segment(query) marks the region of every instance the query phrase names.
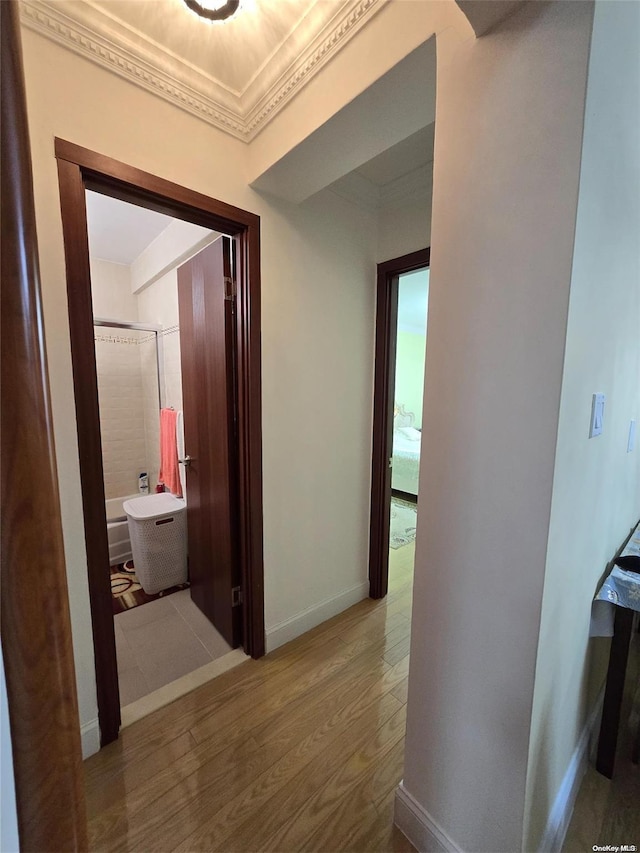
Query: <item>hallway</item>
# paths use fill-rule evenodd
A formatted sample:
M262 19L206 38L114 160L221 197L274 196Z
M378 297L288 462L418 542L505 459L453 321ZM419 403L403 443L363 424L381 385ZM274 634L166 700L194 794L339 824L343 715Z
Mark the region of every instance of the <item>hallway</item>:
M119 740L85 762L91 850L200 851L412 851L413 847L392 824L395 788L402 776L403 763L414 542L390 553L389 595L381 601L365 600L258 661L250 661L123 730Z

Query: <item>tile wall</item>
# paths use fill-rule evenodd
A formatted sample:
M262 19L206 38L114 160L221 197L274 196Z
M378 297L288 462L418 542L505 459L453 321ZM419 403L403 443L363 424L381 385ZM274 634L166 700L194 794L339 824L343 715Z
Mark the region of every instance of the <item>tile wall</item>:
M130 495L138 492L138 477L141 472L148 471L150 461L158 456L158 441L150 441L145 410L145 397L148 393L150 369L146 368L147 380L143 381L141 354L142 347L141 340L149 333L106 327L95 327L95 339L105 491L105 499ZM146 348L156 347L154 342ZM156 379L156 402L158 397Z
M148 472L150 491L154 490L158 481L159 461L159 404L158 371L155 334L112 327L95 327L96 349L106 499L138 493L138 475L143 471ZM177 273L174 269L135 295L131 293L129 268L119 264L93 259L91 264L94 311L96 315L124 322L139 322L160 326L162 375L161 396L162 404L182 411L182 388L177 287Z

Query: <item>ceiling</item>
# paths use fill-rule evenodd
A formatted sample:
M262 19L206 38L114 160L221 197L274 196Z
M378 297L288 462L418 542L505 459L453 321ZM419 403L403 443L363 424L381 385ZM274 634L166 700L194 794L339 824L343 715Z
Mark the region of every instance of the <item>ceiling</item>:
M189 10L181 0L90 0L89 5L99 8L113 19L130 28L131 33L148 40L174 56L180 57L233 93L241 95L260 72L269 59L293 34L314 6L318 7L315 14L323 20L341 5L332 0L243 0L239 10L232 18L224 22L208 22Z
M434 151L434 137L435 125L431 124L408 137L367 162L354 171L377 187L384 187L425 165L433 161Z
M90 256L120 264L129 265L165 230L172 221L171 217L88 190L86 196L87 218Z
M240 139L250 141L389 0L242 0L239 12L226 22L210 23L189 10L182 0L22 0L20 7L23 24L80 55Z
M380 154L366 162L331 185L333 191L351 201L371 209L378 209L403 203L411 197L431 195L434 151L434 133L435 125L432 123L387 149Z

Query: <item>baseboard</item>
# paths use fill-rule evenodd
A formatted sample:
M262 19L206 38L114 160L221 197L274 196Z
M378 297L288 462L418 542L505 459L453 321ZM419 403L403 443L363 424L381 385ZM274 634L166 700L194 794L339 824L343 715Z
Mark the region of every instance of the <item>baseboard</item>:
M85 759L99 751L100 747L100 732L98 720L97 718L81 726L80 732L81 734L82 758Z
M413 797L405 788L402 780L396 789L395 799L394 822L397 826L420 853L461 853L460 849L420 804Z
M369 585L368 581L349 589L274 626L266 630L266 651L270 652L301 635L367 597L369 592Z
M604 696L604 686L586 722L568 766L548 817L546 827L538 849L540 853L548 853L561 850L566 836L581 783L586 771L589 757L590 739L600 718Z

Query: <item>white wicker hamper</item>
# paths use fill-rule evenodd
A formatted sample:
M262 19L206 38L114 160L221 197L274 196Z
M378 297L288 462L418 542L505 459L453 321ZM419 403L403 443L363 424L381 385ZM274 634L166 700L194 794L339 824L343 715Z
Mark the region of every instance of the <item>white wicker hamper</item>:
M160 493L130 499L124 502L123 507L127 516L135 573L144 591L148 594L153 594L187 581L187 547L186 506L184 501L168 493Z

